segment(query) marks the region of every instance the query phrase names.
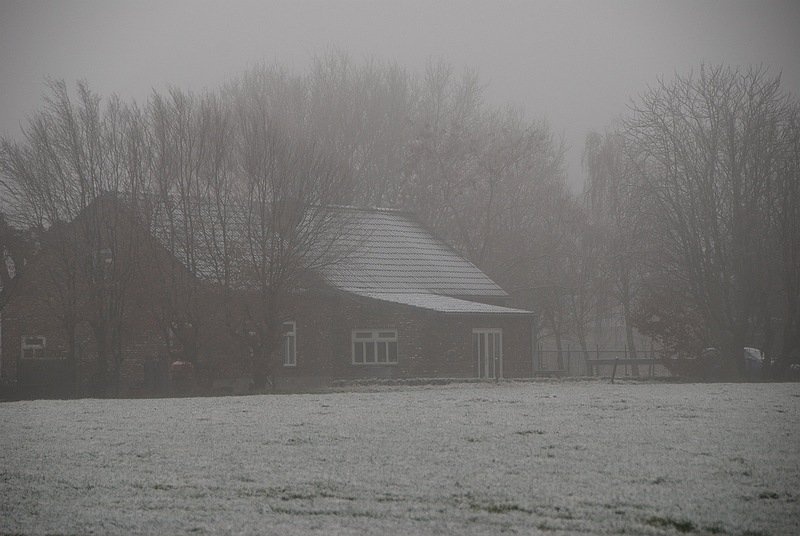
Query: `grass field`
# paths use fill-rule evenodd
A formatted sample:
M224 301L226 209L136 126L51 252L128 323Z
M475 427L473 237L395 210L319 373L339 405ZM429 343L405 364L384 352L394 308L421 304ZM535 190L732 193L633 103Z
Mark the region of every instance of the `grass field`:
M540 382L389 388L320 394L182 399L126 400L31 401L0 404L0 533L27 534L592 534L685 534L800 535L800 384L631 384Z

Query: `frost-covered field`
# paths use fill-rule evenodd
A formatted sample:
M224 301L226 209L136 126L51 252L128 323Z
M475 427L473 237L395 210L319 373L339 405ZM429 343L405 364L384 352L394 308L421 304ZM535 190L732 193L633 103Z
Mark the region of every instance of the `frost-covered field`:
M188 399L45 401L0 403L0 533L45 534L494 534L504 532L526 534L800 534L800 384L613 384L589 382L478 384L325 394Z

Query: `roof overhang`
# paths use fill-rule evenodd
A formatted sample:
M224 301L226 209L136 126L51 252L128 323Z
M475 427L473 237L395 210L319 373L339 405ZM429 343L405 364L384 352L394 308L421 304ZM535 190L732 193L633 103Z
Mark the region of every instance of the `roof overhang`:
M446 314L469 315L494 315L517 316L531 316L535 313L526 310L488 304L421 291L395 292L381 292L363 291L356 289L346 289L349 293L362 297L385 302L407 306L414 308Z

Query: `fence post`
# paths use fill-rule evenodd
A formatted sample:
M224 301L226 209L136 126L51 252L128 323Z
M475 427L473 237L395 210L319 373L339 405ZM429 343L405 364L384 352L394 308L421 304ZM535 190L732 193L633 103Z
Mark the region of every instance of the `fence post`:
M628 374L628 365L627 361L628 355L628 348L627 343L626 343L623 349L624 369L624 375L627 376Z
M539 343L538 348L538 352L537 359L538 357L539 370L546 370L546 366L543 347L541 343Z
M567 376L571 375L570 374L570 367L572 359L572 347L568 343L567 348Z
M618 356L617 358L615 358L613 366L612 371L611 383L614 384L617 367L619 360Z

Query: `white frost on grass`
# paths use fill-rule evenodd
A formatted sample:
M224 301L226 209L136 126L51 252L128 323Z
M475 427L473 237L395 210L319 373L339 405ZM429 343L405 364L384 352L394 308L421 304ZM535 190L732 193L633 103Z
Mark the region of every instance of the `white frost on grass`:
M526 534L800 534L800 384L619 384L589 383L474 384L416 388L388 388L373 392L187 399L39 401L0 404L0 533L59 534L495 534L502 532Z

